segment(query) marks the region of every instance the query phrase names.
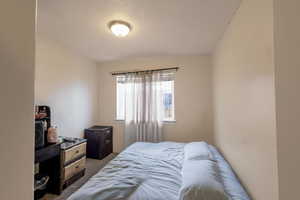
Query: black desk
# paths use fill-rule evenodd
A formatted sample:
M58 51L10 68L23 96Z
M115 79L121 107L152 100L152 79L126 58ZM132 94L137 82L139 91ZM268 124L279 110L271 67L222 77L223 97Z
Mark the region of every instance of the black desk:
M61 143L58 143L54 144L48 145L42 148L35 150L35 163L39 163L39 174L43 174L49 176L49 180L46 191L48 193L60 194L61 193L60 184L60 165L61 159L60 155Z

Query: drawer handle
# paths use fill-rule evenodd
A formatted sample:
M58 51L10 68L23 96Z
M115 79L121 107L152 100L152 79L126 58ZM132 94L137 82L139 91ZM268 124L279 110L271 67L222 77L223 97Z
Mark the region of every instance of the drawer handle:
M79 167L79 165L78 165L74 168L78 169Z
M105 140L105 143L108 144L112 141L109 140Z
M75 154L76 152L76 154L79 153L79 150L76 150Z

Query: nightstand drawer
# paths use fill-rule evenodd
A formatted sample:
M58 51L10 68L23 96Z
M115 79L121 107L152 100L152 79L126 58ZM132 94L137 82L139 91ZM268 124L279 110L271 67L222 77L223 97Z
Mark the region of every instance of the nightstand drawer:
M86 151L86 143L83 143L79 145L71 148L65 151L63 151L63 159L65 164L83 155L85 155Z
M64 172L63 174L64 180L66 180L70 178L76 174L78 173L85 168L85 166L86 158L84 157L75 162L69 165L64 168Z

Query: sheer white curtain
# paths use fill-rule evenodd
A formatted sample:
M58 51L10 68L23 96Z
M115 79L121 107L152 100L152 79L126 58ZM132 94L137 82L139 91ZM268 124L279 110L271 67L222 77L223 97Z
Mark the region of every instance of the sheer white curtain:
M157 142L161 141L163 137L162 130L163 113L162 88L162 81L169 79L172 73L168 72L161 71L159 72L153 72L133 73L125 74L122 78L125 84L125 132L124 139L125 147L137 141Z

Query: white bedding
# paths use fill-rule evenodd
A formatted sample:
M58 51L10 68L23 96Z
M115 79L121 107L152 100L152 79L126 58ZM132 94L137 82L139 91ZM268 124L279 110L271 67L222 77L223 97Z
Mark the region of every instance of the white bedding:
M180 197L180 189L182 185L182 167L184 160L184 143L167 142L157 143L147 143L139 142L130 146L102 169L67 200L156 200L178 200ZM234 200L250 200L250 199L238 181L227 162L221 156L216 149L210 146L211 152L216 159L215 161L221 170L220 177L223 183L229 184L225 187L229 199Z
M82 187L67 200L119 200L123 199L134 200L174 200L178 199L178 193L181 186L181 171L183 156L183 150L184 144L169 142L165 142L156 144L152 143L140 143L140 142L132 145L120 154L93 177Z

